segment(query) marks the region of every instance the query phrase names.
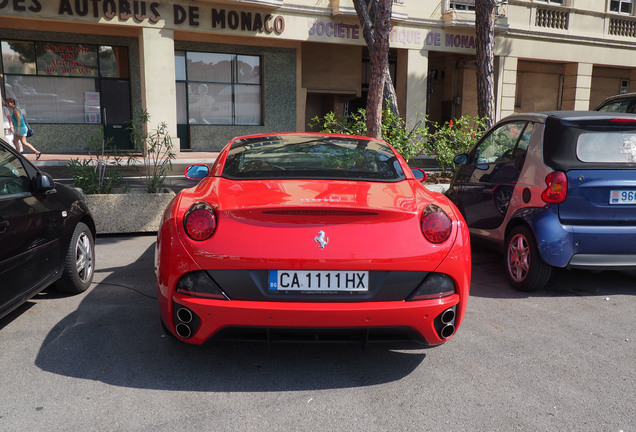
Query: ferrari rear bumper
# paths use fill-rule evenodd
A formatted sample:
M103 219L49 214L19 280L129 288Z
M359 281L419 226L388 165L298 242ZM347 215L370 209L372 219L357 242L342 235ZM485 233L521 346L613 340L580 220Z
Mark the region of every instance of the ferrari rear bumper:
M439 299L407 302L403 301L343 303L318 303L209 300L174 294L170 322L164 317L164 322L169 323L170 330L183 340L193 344L201 344L212 338L243 333L247 335L264 334L269 340L271 331L278 335L299 333L336 336L348 334L379 335L378 339L399 334L404 337L431 345L438 345L451 338L462 319L457 316L460 297L456 294Z

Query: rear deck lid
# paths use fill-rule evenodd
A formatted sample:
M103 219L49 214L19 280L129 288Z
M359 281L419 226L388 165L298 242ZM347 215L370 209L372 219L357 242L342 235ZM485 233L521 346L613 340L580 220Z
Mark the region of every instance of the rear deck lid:
M621 169L607 170L572 170L567 172L568 182L568 193L566 201L559 208L559 214L561 221L568 224L583 225L636 225L636 170L625 170Z

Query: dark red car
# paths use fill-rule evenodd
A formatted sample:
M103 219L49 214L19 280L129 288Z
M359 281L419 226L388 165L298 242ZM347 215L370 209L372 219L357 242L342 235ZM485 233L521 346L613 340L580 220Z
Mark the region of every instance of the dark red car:
M183 341L199 345L211 338L383 341L409 338L434 346L449 339L462 322L469 293L471 265L469 238L466 224L455 206L443 195L428 190L393 148L384 142L361 137L321 134L272 134L236 138L224 148L211 169L204 165L194 165L185 170L188 177L201 180L196 187L181 191L166 209L156 244L156 277L161 318L167 330Z

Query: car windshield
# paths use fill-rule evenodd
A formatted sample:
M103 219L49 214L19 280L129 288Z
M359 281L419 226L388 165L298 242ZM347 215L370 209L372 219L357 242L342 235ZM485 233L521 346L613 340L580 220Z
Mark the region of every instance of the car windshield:
M405 175L392 149L383 142L358 138L302 135L280 135L241 139L233 143L223 169L222 176L231 179L281 179L286 178L305 179L309 178L378 181L390 182L404 180Z

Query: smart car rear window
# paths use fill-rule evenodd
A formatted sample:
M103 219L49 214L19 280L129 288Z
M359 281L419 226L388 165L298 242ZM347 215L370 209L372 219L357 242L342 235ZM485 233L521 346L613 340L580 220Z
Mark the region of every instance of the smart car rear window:
M223 171L222 176L231 179L254 179L311 178L383 181L397 181L405 179L405 175L392 149L380 141L340 137L332 137L292 135L245 139L235 142L229 152Z
M576 147L576 151L578 159L584 162L619 163L632 163L636 162L636 132L627 132L613 131L611 132L603 132L583 133L579 135Z

